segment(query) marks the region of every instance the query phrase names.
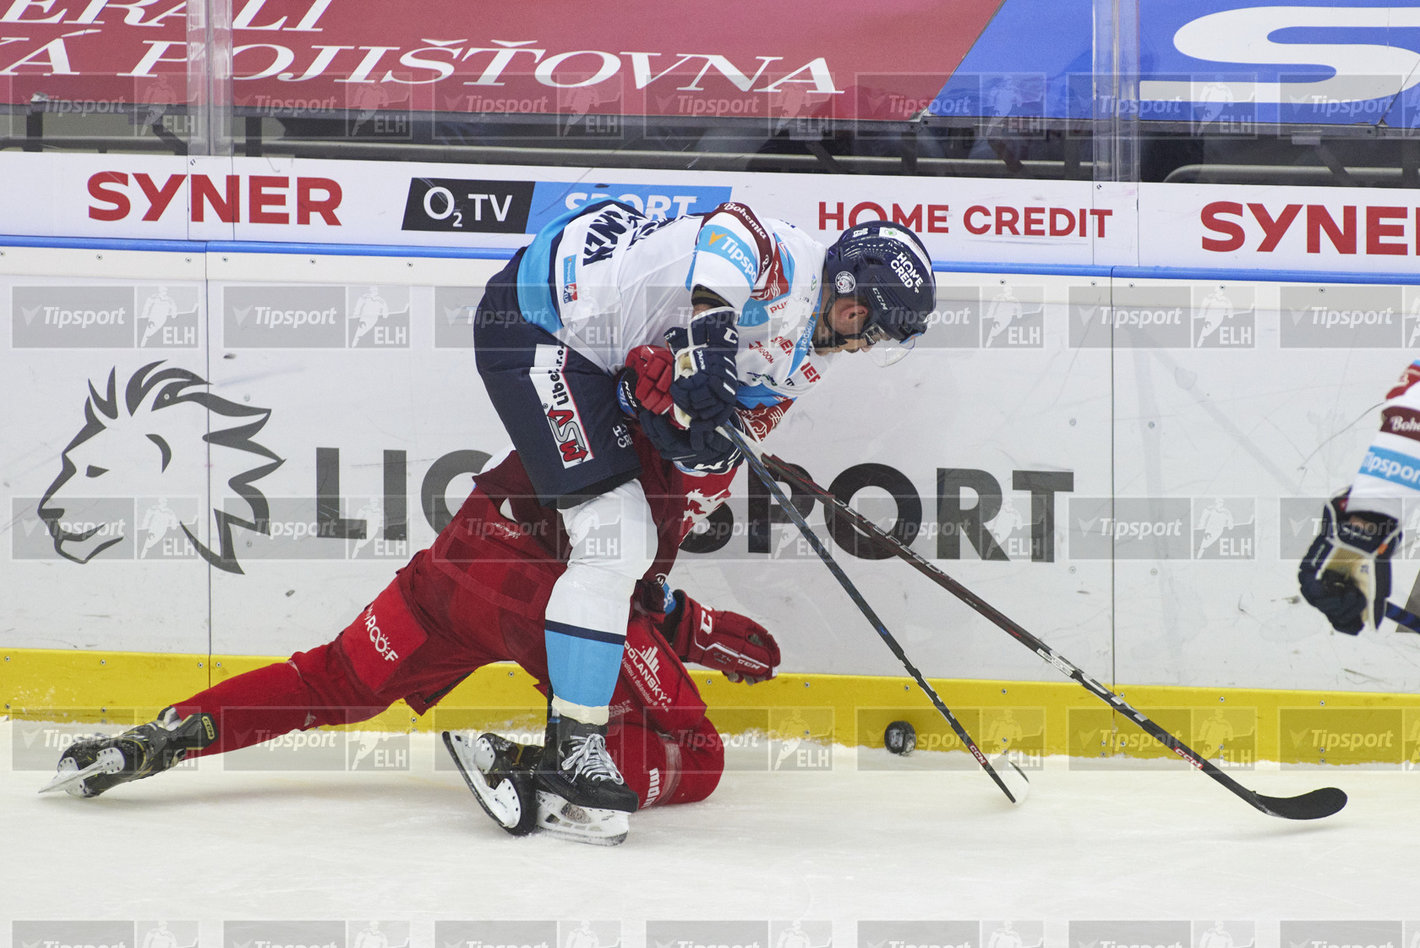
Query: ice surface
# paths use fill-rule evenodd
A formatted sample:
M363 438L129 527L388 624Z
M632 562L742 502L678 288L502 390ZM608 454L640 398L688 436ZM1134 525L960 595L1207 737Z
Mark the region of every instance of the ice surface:
M249 919L382 919L405 928L414 945L432 946L439 920L618 920L621 946L650 948L665 919L810 921L839 945L862 945L859 923L871 920L1015 920L1043 931L1046 944L1074 948L1070 925L1090 919L1191 920L1196 926L1220 919L1247 920L1259 946L1286 948L1287 920L1405 919L1407 938L1420 931L1416 878L1420 773L1366 768L1282 769L1265 763L1234 776L1261 794L1288 795L1331 784L1347 790L1352 801L1338 816L1310 824L1268 818L1182 763L1091 766L1052 757L1031 773L1032 795L1016 808L964 757L925 753L897 759L878 749L820 748L823 765L788 773L736 749L719 790L705 803L646 811L634 817L628 843L608 850L540 837L509 838L484 816L429 734L412 734L406 766L386 771L253 771L215 757L87 800L36 792L49 775L15 765L16 724L0 724L3 849L9 871L0 892L5 939L32 948L33 919L179 919L200 925L202 945L231 945L223 925Z

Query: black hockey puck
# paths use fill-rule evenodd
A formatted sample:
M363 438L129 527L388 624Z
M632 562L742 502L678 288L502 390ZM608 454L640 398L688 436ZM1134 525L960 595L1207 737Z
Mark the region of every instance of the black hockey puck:
M908 755L916 748L916 735L915 728L907 721L898 720L890 723L884 731L884 745L892 753L898 755Z

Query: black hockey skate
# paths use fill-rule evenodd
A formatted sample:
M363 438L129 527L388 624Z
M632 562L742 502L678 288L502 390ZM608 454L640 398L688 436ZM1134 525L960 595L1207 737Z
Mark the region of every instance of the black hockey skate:
M484 811L507 832L515 836L527 835L537 828L537 797L534 785L534 774L541 752L540 747L515 743L496 734L486 733L471 741L464 736L446 731L441 736L465 781Z
M552 764L553 755L538 746L518 744L489 733L472 740L450 732L443 732L444 743L481 806L505 831L518 836L535 830L589 844L609 846L622 843L628 834L628 814L637 807L637 795L627 787L606 751L604 729L568 720L548 727L549 746L562 749Z
M56 777L39 792L63 789L75 797L94 797L114 786L162 772L181 762L189 751L205 748L216 740L217 733L214 718L208 713L193 714L181 720L170 706L154 721L135 727L116 736L95 735L78 738L62 753Z
M555 716L549 719L542 758L537 773L539 824L542 829L592 842L615 844L624 840L628 826L628 817L638 806L637 795L625 782L611 758L605 742L606 725L589 725L564 717Z

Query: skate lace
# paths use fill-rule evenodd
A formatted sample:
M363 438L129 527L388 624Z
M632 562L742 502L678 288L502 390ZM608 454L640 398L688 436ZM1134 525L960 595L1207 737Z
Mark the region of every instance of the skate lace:
M569 738L573 750L563 761L564 769L572 770L574 777L588 776L593 779L609 780L618 783L623 783L622 778L610 758L603 734L593 734Z

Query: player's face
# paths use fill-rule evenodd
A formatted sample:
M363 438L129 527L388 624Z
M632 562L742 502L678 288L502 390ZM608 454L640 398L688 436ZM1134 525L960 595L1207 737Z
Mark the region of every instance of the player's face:
M835 339L835 332L838 337L855 335L862 332L870 317L870 309L855 297L845 296L836 299L821 318L815 333L815 349L822 354L844 351L851 352L866 350L872 346L871 342L864 338Z

